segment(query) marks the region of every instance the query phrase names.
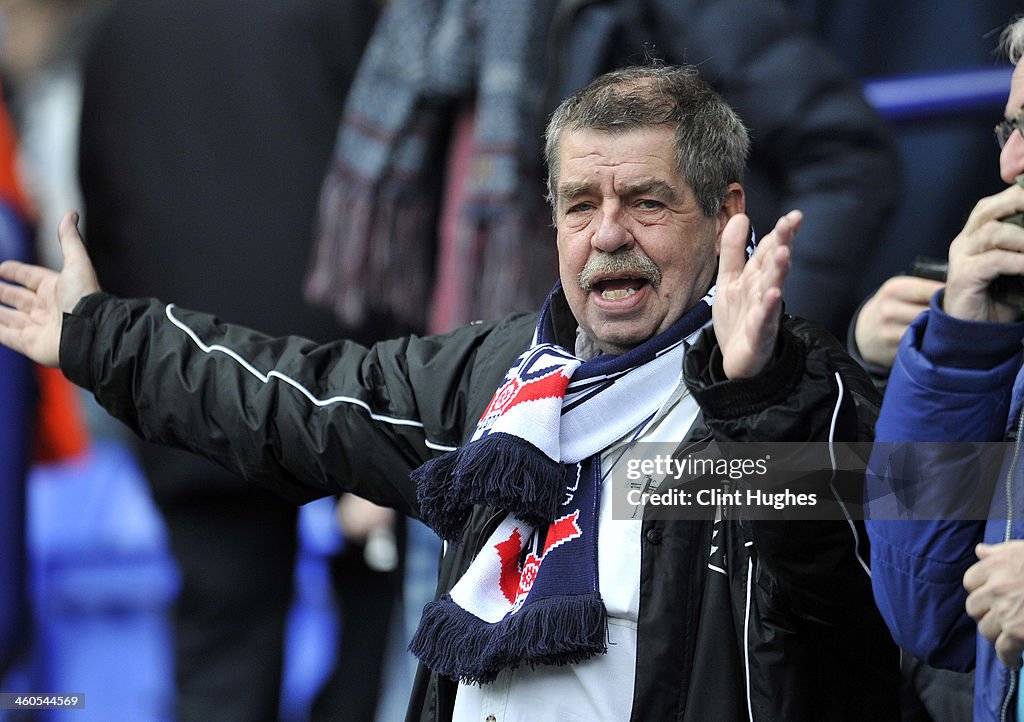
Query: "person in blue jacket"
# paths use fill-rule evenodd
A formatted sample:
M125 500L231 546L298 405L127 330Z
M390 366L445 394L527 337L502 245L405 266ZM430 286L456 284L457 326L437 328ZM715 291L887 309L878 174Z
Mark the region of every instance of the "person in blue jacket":
M1024 695L1020 694L1021 653L1024 648L1024 505L1024 465L1018 463L1024 393L1024 306L997 291L1007 276L1024 276L1024 227L1001 221L1024 210L1024 187L1013 182L1024 173L1024 22L1022 16L1006 26L1000 38L1000 49L1015 65L1003 120L995 127L1000 149L1000 175L1011 187L979 201L950 247L946 285L932 297L929 309L912 324L898 349L876 430L876 443L868 485L873 584L876 601L898 644L935 667L963 670L975 668L975 720L1024 719ZM982 478L971 474L980 466L951 463L951 445L909 444L900 453L916 459L914 466L898 466L894 449L904 442L962 442L1012 442L999 475L988 477L992 492L985 492L985 514L955 512L956 505L980 494ZM893 500L930 500L926 508L910 509L916 520L896 519L884 507ZM935 502L944 496L954 513L940 514Z

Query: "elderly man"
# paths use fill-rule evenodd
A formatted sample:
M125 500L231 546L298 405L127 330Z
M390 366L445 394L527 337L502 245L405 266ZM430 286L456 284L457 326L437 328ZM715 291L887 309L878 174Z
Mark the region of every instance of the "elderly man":
M868 438L876 410L872 385L836 342L807 323L783 316L781 293L800 212L786 214L753 252L740 183L749 141L739 117L687 67L641 67L603 75L559 105L547 128L549 191L556 222L560 280L539 313L468 325L445 336L386 341L368 349L346 341L322 346L297 338L274 339L154 300L118 300L100 292L71 214L59 227L66 263L60 274L17 263L0 265L0 341L62 371L95 394L102 405L146 438L191 449L257 480L267 475L292 482L277 490L298 501L345 489L422 519L449 542L441 563L438 598L426 607L411 648L421 661L408 718L474 720L895 719L897 653L873 604L857 525L849 521L631 520L613 518L607 481L623 445L642 440L851 440Z

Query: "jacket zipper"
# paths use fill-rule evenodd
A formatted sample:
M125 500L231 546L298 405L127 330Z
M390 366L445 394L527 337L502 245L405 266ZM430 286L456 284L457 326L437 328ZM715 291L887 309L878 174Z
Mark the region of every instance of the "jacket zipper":
M1020 455L1021 438L1024 431L1024 411L1019 415L1014 441L1014 452L1005 481L1005 490L1007 501L1007 517L1003 542L1010 541L1012 533L1013 505L1013 478ZM1003 700L1000 710L1000 722L1008 722L1009 708L1017 686L1017 674L1016 670L1011 670L1008 687L1005 691Z

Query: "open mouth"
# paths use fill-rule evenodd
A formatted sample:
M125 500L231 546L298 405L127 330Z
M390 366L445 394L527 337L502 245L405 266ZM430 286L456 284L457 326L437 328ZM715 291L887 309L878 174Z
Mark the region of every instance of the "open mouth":
M589 293L596 293L601 300L612 302L626 300L642 291L648 286L656 288L661 284L661 274L659 268L648 258L632 251L623 253L602 254L589 259L578 277L580 288Z
M621 300L634 295L642 288L649 283L648 279L642 278L625 277L623 278L618 278L599 280L593 284L591 290L596 291L603 299L611 301Z

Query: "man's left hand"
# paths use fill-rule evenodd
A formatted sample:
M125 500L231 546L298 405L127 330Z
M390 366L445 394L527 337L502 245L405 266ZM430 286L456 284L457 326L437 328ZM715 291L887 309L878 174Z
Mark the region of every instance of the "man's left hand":
M963 583L969 593L966 603L966 612L977 622L979 633L992 643L1001 662L1010 669L1019 669L1021 665L1021 655L1024 650L1024 541L1018 540L995 544L979 544L976 549L979 560L965 572Z
M778 220L774 229L761 240L751 258L747 260L745 251L749 234L749 218L743 214L736 214L730 218L722 233L716 296L713 306L713 319L716 336L722 352L724 372L729 379L750 378L762 371L772 357L778 333L782 304L782 286L789 271L792 242L802 220L802 212L793 210Z

